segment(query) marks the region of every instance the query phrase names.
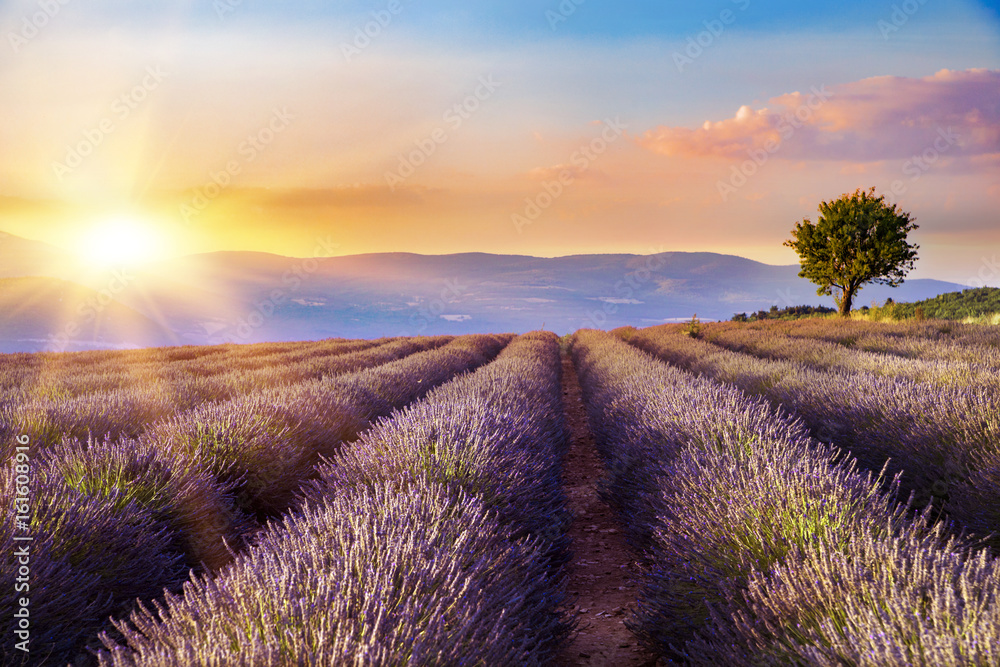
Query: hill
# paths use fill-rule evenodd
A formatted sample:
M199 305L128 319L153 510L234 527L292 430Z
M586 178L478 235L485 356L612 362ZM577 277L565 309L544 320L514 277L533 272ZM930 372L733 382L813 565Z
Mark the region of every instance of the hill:
M703 320L729 319L733 313L794 305L833 305L831 299L816 296L814 286L797 276L798 265L773 266L735 256L710 253L667 252L645 256L624 254L580 255L552 258L471 253L431 256L403 252L320 258L292 258L257 252L218 252L167 260L130 272L127 284L114 295L116 301L151 320L160 330L172 332L181 344L320 339L330 337L367 338L384 336L456 334L498 331L522 332L544 328L563 334L582 328L608 329L625 325L643 326L690 319L695 312ZM107 286L108 276L81 270L50 247L9 237L0 246L0 277L24 274L68 280L98 291ZM960 285L932 280L911 280L896 290L875 286L861 292L859 303L920 300L960 289ZM30 263L11 256L27 249L34 253Z
M1000 288L983 287L963 290L959 292L951 292L915 302L897 303L893 306L894 314L898 317L914 317L918 308L922 310L925 317L938 319L961 320L968 318L979 318L1000 313Z
M218 253L188 257L151 267L144 280L147 293L164 278L213 296L239 312L235 317L172 318L173 311L167 308L163 325L190 336L207 335L213 342L285 339L292 330L305 337L399 335L531 330L543 327L563 334L581 328L611 328L627 324L642 326L690 318L695 312L703 319L728 319L735 309L755 310L777 304L832 304L832 300L816 297L814 286L797 277L798 266L771 266L739 257L708 253L669 252L651 256L616 254L543 258L476 253L430 256L402 253L374 254L306 260L256 253ZM880 300L890 297L920 299L956 289L955 284L919 279L894 290L876 287L863 293L865 299ZM123 301L139 309L142 304L123 297Z

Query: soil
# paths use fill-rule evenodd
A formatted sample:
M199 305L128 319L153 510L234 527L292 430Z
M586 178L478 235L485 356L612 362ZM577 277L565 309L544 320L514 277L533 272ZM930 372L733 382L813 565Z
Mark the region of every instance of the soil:
M564 464L564 485L574 519L570 532L573 555L567 588L578 615L579 629L559 661L559 665L576 666L654 667L657 658L641 647L636 638L624 625L624 619L634 607L639 591L634 579L635 559L622 534L612 511L598 496L597 483L604 471L588 422L575 367L570 356L563 359L563 396L567 422L571 435L571 442Z

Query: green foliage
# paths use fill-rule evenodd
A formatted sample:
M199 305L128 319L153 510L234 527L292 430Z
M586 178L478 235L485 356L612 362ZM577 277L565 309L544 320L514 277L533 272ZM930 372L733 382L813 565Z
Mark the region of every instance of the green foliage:
M834 309L823 306L817 306L801 305L799 306L793 306L780 309L776 306L772 306L769 311L761 310L753 314L741 313L734 314L731 321L736 322L749 322L765 320L793 320L802 318L828 315L837 312Z
M899 320L904 318L903 304L896 303L889 297L881 307L875 304L866 311L867 319L877 322L886 321L890 322Z
M997 324L1000 319L1000 288L983 287L943 294L932 298L914 302L895 302L890 298L881 305L863 306L858 310L868 321L897 321L910 319L921 321L928 319L964 321L968 323ZM941 329L941 333L949 333L950 329Z
M1000 313L1000 288L983 287L944 294L918 302L894 304L900 318L920 318L917 311L922 311L926 318L937 319L960 320L968 318L975 318Z
M701 324L695 313L690 321L686 323L682 330L683 334L692 338L699 338L701 331Z
M783 244L794 249L802 259L800 275L818 285L817 294L834 296L842 316L849 314L855 294L867 283L876 283L895 287L902 283L907 272L913 268L918 246L906 242L908 233L918 228L912 221L909 214L885 202L884 196L876 196L872 187L868 192L859 189L852 195L844 195L832 202L823 201L818 208L821 215L815 225L807 218L795 225L791 239Z

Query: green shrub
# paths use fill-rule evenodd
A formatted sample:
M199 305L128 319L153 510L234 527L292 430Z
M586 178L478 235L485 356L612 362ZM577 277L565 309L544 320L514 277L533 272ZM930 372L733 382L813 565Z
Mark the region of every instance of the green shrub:
M682 333L687 336L693 338L698 338L701 333L701 324L695 313L690 321L686 323L682 330Z

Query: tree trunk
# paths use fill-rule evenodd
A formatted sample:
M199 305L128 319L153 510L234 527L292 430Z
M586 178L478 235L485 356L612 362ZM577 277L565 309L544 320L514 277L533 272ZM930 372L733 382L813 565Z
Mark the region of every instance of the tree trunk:
M838 303L839 309L838 313L840 317L847 317L851 311L854 294L853 290L844 289L841 298Z

